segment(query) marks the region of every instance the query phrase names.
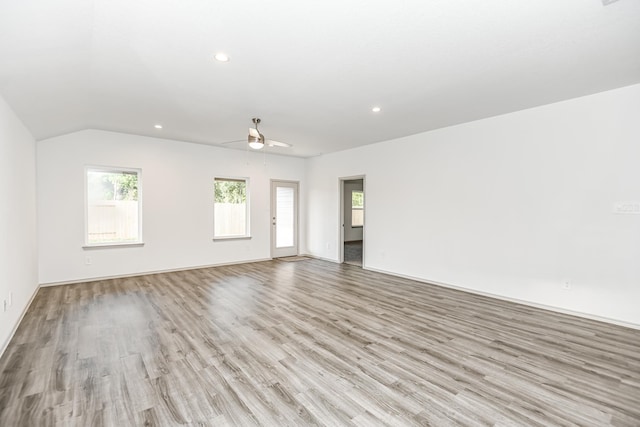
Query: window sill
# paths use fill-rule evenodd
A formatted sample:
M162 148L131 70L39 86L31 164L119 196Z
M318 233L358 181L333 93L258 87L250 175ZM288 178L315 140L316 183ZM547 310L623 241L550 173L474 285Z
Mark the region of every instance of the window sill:
M143 247L145 242L133 242L131 243L106 243L86 245L82 246L82 250L103 249L115 248L130 247Z
M219 241L240 240L249 240L253 237L249 236L230 236L228 237L215 237L212 239L214 242Z

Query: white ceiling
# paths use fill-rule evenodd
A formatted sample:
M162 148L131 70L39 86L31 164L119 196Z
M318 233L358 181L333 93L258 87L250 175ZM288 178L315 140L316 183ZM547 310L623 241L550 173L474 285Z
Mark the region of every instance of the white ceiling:
M261 117L264 136L295 145L277 152L303 157L336 151L602 91L640 82L640 0L620 0L604 7L601 0L546 0L526 1L500 0L384 0L0 0L0 92L38 140L82 129L95 128L216 145L220 142L245 138L253 116ZM212 59L216 52L226 52L232 60L223 64ZM371 113L374 104L382 107L381 113ZM165 129L153 128L159 122Z

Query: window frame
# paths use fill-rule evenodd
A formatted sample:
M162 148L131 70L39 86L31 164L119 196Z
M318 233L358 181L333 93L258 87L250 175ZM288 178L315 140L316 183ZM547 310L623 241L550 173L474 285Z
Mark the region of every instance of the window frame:
M351 191L351 228L363 228L364 226L364 190L355 189ZM362 206L355 207L353 204L353 197L354 193L361 193L363 196L363 201ZM362 219L362 224L356 225L353 224L353 212L355 211L361 211L363 212Z
M250 177L224 176L218 175L213 177L213 241L221 241L236 240L251 239L251 230L250 223L251 225L250 208ZM216 220L215 207L216 203L215 198L215 189L216 181L220 181L245 182L245 234L241 235L216 236L216 225L215 227Z
M142 246L144 245L143 236L143 231L142 200L143 195L142 184L142 168L137 168L113 166L93 165L85 165L84 170L84 242L83 249L101 248ZM138 207L137 211L138 219L138 236L137 240L128 242L99 242L93 243L89 242L89 206L88 183L88 175L90 171L118 173L135 173L137 176L137 201Z

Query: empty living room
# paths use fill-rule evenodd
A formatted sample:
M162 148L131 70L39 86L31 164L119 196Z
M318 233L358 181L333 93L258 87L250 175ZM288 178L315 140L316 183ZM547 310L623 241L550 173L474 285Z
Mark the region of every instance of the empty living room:
M423 1L93 0L2 0L0 10L0 426L640 426L640 2L635 0Z

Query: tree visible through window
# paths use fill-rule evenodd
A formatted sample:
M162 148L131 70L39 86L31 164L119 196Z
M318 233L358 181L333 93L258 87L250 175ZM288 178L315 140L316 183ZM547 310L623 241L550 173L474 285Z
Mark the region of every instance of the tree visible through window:
M86 172L87 204L86 209L86 244L91 245L128 243L139 243L141 239L140 208L139 197L140 191L139 180L140 170L111 169L95 167L87 167Z
M363 191L357 190L353 190L351 194L352 216L351 227L362 227L364 223L363 221L364 217L364 195Z
M248 228L248 202L247 179L214 178L214 238L244 237L249 235Z

